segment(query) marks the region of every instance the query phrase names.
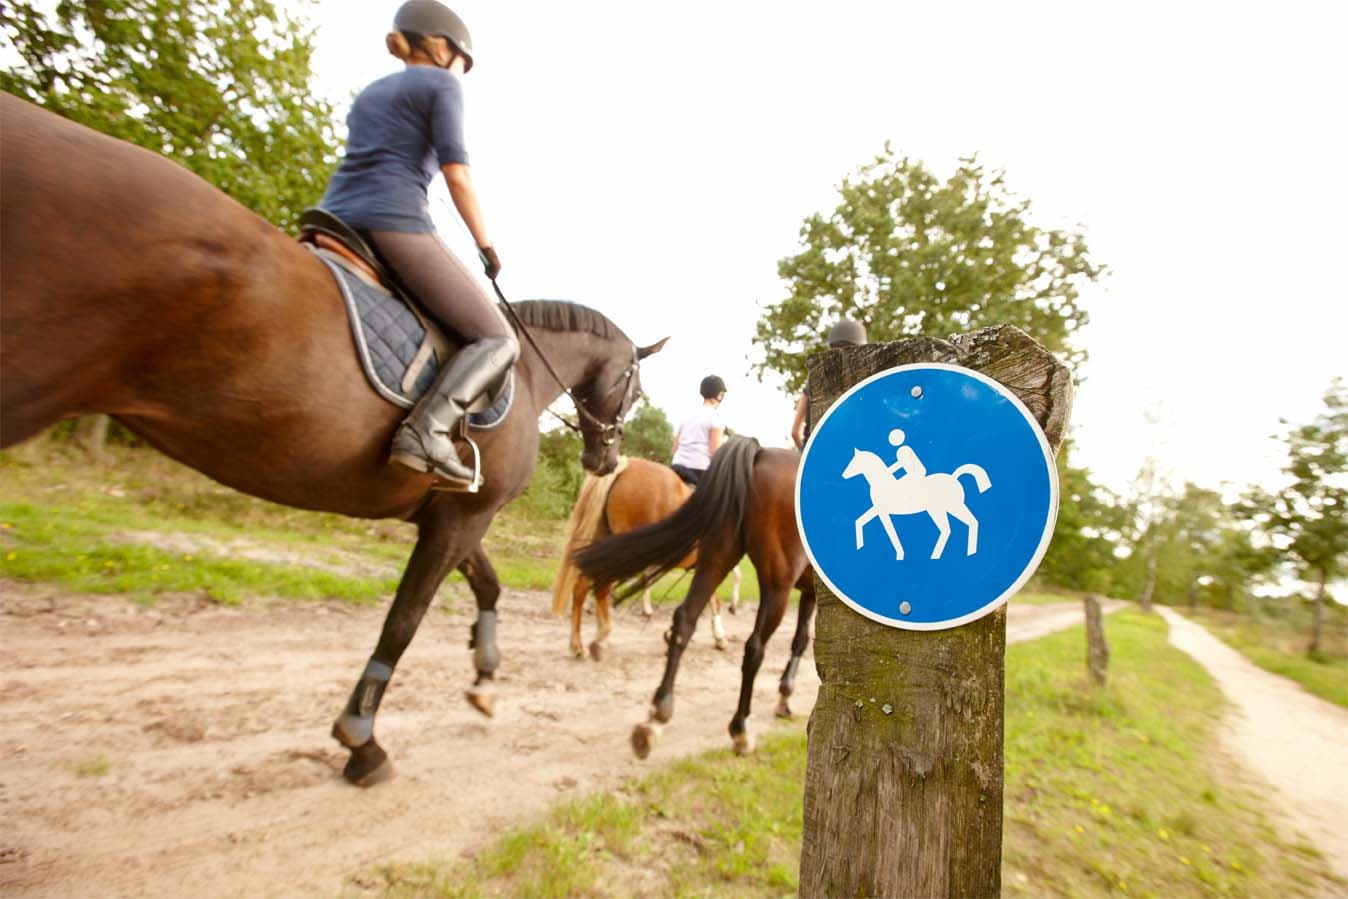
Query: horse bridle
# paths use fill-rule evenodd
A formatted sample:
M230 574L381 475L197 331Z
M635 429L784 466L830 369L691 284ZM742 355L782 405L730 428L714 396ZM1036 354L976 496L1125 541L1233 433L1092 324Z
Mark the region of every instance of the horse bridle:
M589 411L573 390L564 383L540 348L522 319L504 295L495 279L490 279L494 290L515 325L541 360L546 370L562 390L573 402L580 418L598 427L602 447L608 447L617 442L617 435L631 400L631 387L639 368L639 354L634 344L632 352L632 360L625 372L600 399L607 399L621 382L624 386L624 398L611 422L604 422ZM572 422L563 416L549 410L560 421L575 432L584 436L584 426Z

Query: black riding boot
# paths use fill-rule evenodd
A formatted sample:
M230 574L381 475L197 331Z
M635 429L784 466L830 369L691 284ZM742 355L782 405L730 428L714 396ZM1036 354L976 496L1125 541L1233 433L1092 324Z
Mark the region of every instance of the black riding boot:
M474 471L460 460L452 439L469 407L482 395L496 388L508 372L518 353L518 344L511 338L485 338L465 346L455 355L438 375L436 380L399 427L392 442L390 461L419 472L430 472L450 481L466 484L473 482Z

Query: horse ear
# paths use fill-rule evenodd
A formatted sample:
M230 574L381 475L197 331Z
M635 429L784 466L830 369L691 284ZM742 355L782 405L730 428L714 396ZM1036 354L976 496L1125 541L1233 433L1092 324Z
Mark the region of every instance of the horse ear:
M657 342L646 347L641 347L637 348L637 356L638 360L644 359L660 351L670 337L665 337Z

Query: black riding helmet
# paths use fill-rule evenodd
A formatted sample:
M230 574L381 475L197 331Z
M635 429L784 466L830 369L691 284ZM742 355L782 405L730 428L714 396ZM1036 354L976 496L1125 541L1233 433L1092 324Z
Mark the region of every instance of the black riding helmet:
M718 376L714 375L710 375L701 380L699 391L701 396L705 399L713 399L726 392L726 386L723 380Z
M474 61L471 35L460 17L437 0L407 0L395 14L394 28L402 33L417 36L437 36L445 38L454 50L465 58L465 73L472 69Z
M867 334L864 326L853 320L844 318L839 320L833 327L828 336L827 344L831 349L845 346L859 346L867 343Z

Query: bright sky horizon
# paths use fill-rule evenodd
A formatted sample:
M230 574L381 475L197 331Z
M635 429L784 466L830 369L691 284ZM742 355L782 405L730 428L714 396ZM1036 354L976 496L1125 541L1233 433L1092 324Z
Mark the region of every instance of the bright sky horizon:
M880 152L885 142L945 177L965 154L1000 170L1040 227L1083 229L1094 259L1112 272L1082 295L1092 321L1079 338L1090 354L1073 410L1073 460L1114 490L1126 490L1147 454L1158 455L1171 479L1231 489L1276 478L1284 457L1269 436L1316 415L1332 376L1348 374L1346 289L1332 269L1344 254L1348 143L1340 109L1348 68L1342 49L1348 6L1316 3L1083 5L1070 4L685 3L673 8L623 3L496 3L450 2L472 29L478 64L465 80L469 152L490 232L504 264L501 286L511 298L561 297L596 307L642 344L670 335L668 347L642 367L646 392L675 422L696 407L698 380L714 371L729 383L724 413L729 425L770 445L787 445L794 399L750 373L752 331L763 307L785 295L776 262L796 251L804 217L836 207L839 181ZM382 45L398 3L321 0L310 13L318 27L317 82L341 112L364 84L399 67ZM442 235L468 260L473 247L438 185L431 201Z

